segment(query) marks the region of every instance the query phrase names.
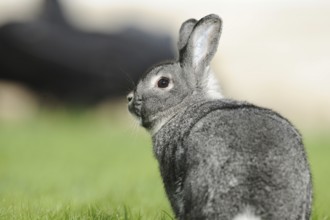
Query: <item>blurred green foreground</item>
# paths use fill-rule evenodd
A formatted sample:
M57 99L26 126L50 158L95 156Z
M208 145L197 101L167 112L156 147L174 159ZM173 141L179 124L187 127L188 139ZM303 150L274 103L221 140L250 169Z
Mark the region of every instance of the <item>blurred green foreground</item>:
M124 107L115 111L67 111L63 110L49 111L44 111L34 118L18 122L12 122L0 121L0 219L172 219L172 213L163 190L156 160L153 158L150 138L145 131L133 122ZM330 214L330 161L330 137L324 135L304 134L305 142L313 170L315 194L314 213L314 219L326 219Z

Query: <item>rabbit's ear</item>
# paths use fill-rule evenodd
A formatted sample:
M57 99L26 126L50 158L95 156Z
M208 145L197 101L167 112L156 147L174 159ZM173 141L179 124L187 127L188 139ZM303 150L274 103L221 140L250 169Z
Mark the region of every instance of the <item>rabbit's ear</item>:
M192 67L196 74L197 73L204 72L209 65L217 49L218 44L222 25L222 22L219 16L212 14L202 18L202 19L197 22L192 31L189 38L185 49L182 53L180 59L181 63L185 66Z
M180 52L186 45L190 35L191 34L194 27L197 22L198 21L194 19L190 19L186 21L181 25L181 27L179 33L179 35L178 48Z

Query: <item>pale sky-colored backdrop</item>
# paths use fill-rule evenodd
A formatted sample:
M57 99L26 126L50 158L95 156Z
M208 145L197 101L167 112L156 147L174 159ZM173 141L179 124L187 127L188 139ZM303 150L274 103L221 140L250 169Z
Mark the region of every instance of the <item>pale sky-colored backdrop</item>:
M176 40L178 36L178 30L182 22L193 17L198 19L210 13L217 13L223 20L223 30L217 54L212 64L226 96L242 100L247 100L259 105L269 107L283 114L297 125L301 129L330 128L330 0L222 0L184 1L170 0L162 1L142 0L138 1L128 0L61 0L68 16L72 22L81 28L104 31L119 28L128 21L145 28L168 33ZM33 18L33 14L38 11L40 0L0 0L0 24L13 19L25 20Z

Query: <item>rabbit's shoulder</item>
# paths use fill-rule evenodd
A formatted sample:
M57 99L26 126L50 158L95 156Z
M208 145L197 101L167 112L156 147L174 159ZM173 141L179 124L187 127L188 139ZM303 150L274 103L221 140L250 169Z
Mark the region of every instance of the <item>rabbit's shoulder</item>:
M260 134L258 135L264 134L277 136L280 135L289 135L289 138L295 137L300 139L300 135L296 128L285 118L273 110L256 106L246 102L241 102L227 99L225 100L219 100L206 102L197 107L194 108L184 116L195 120L191 125L190 133L201 132L208 136L212 136L224 134L230 134L233 136L244 135Z
M190 117L195 118L196 121L192 123L188 133L185 134L185 141L194 154L202 150L204 154L208 152L210 156L216 154L225 155L225 151L231 152L235 151L241 154L247 154L254 155L256 151L260 155L267 154L271 151L281 154L293 150L289 148L294 148L294 151L301 151L302 147L302 142L299 132L293 127L289 121L277 113L269 109L262 108L245 102L240 102L229 100L223 100L207 103L195 110L195 115L190 113Z

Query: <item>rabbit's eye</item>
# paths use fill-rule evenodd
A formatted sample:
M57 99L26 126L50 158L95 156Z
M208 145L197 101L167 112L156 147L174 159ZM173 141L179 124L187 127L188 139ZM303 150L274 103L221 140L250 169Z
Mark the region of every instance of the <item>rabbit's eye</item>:
M159 88L165 88L169 86L170 80L170 79L166 77L162 77L158 80L157 85Z

